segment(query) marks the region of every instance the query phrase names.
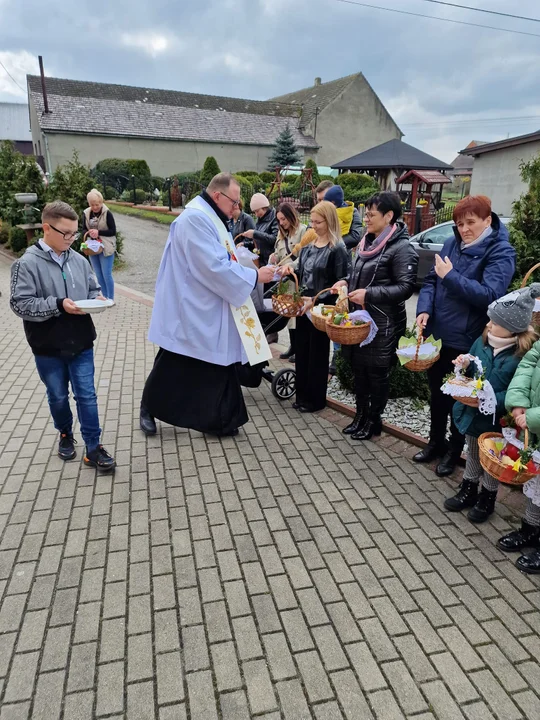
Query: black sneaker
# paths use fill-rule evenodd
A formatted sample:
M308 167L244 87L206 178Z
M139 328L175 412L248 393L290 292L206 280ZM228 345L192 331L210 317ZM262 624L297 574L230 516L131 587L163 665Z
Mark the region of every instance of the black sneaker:
M116 466L116 463L113 457L106 451L101 444L97 448L91 451L86 450L86 454L84 458L84 463L87 467L91 467L107 471L113 470Z
M58 448L58 455L62 460L67 461L74 459L76 456L76 451L74 446L76 443L76 441L71 433L61 433Z

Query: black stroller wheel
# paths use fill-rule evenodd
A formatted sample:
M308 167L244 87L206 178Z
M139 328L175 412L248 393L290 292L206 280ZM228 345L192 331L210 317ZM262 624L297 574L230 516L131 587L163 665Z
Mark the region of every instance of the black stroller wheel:
M277 399L282 400L290 399L296 393L296 370L289 368L283 368L274 375L272 382L272 392Z

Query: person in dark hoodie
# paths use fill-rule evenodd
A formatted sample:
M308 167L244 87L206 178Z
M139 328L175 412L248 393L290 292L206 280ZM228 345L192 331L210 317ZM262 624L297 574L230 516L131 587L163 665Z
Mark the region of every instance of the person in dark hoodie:
M439 477L450 475L455 468L462 452L465 439L456 426L452 417L453 399L440 391L443 378L453 370L452 362L458 355L467 353L475 339L480 336L487 322L487 311L490 304L505 294L514 274L516 254L509 241L508 231L491 208L491 201L487 196L467 196L456 205L453 214L455 237L446 242L440 254L436 256L434 266L426 278L418 299L417 310L417 325L425 333L443 341L440 359L427 371L431 393L430 409L431 413L430 437L428 446L413 457L416 462L425 463L443 457L435 470ZM451 420L451 437L448 445L446 438L449 416Z
M409 240L409 234L404 222L400 220L402 209L400 197L396 192L384 191L371 197L366 203L367 233L360 243L352 265L352 271L348 281L337 282L332 289L337 293L340 287L347 285L353 310L365 308L371 315L378 329L372 342L364 346L343 346L341 353L351 363L355 378L356 412L354 420L342 431L354 440L368 440L374 435L380 435L382 430L382 416L388 400L391 368L396 361L396 350L399 340L406 328L406 313L405 302L413 295L417 271L418 257Z
M24 255L12 265L10 309L23 320L26 337L34 355L38 374L46 387L50 410L56 428L60 433L58 456L66 461L76 457L73 433L73 418L69 403L69 386L70 382L76 402L81 431L86 446L84 465L109 471L117 464L100 442L101 434L94 380L94 364L93 343L97 335L91 317L78 308L74 301L90 299L104 299L91 266L84 257L70 248L78 236L78 216L71 206L61 201L55 201L46 205L42 213L43 238L27 249Z

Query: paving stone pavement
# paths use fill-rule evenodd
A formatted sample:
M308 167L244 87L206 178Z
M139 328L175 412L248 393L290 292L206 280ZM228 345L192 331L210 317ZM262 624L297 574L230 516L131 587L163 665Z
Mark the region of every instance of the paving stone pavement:
M415 467L387 437L380 443L351 444L341 433L334 412L304 417L273 397L267 384L247 395L251 420L238 438L219 440L165 426L157 437L146 439L137 428L138 401L155 352L146 340L150 304L119 295L116 309L97 317L97 382L105 445L117 454L118 468L114 476L98 475L75 461L64 465L55 455L56 436L21 324L8 308L9 264L0 258L0 598L0 720L120 718L131 720L264 720L401 720L511 720L540 718L540 595L538 579L521 575L493 543L516 519L501 505L491 523L476 528L462 516L440 512L449 485L424 468Z

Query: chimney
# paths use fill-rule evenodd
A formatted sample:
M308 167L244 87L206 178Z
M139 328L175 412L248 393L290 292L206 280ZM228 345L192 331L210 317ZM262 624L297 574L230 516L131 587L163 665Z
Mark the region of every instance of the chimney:
M43 95L44 107L44 114L49 114L49 110L45 79L43 63L43 59L42 56L38 56L40 70L42 90Z
M316 77L314 82L314 86L316 87L321 85L322 81L320 77Z

